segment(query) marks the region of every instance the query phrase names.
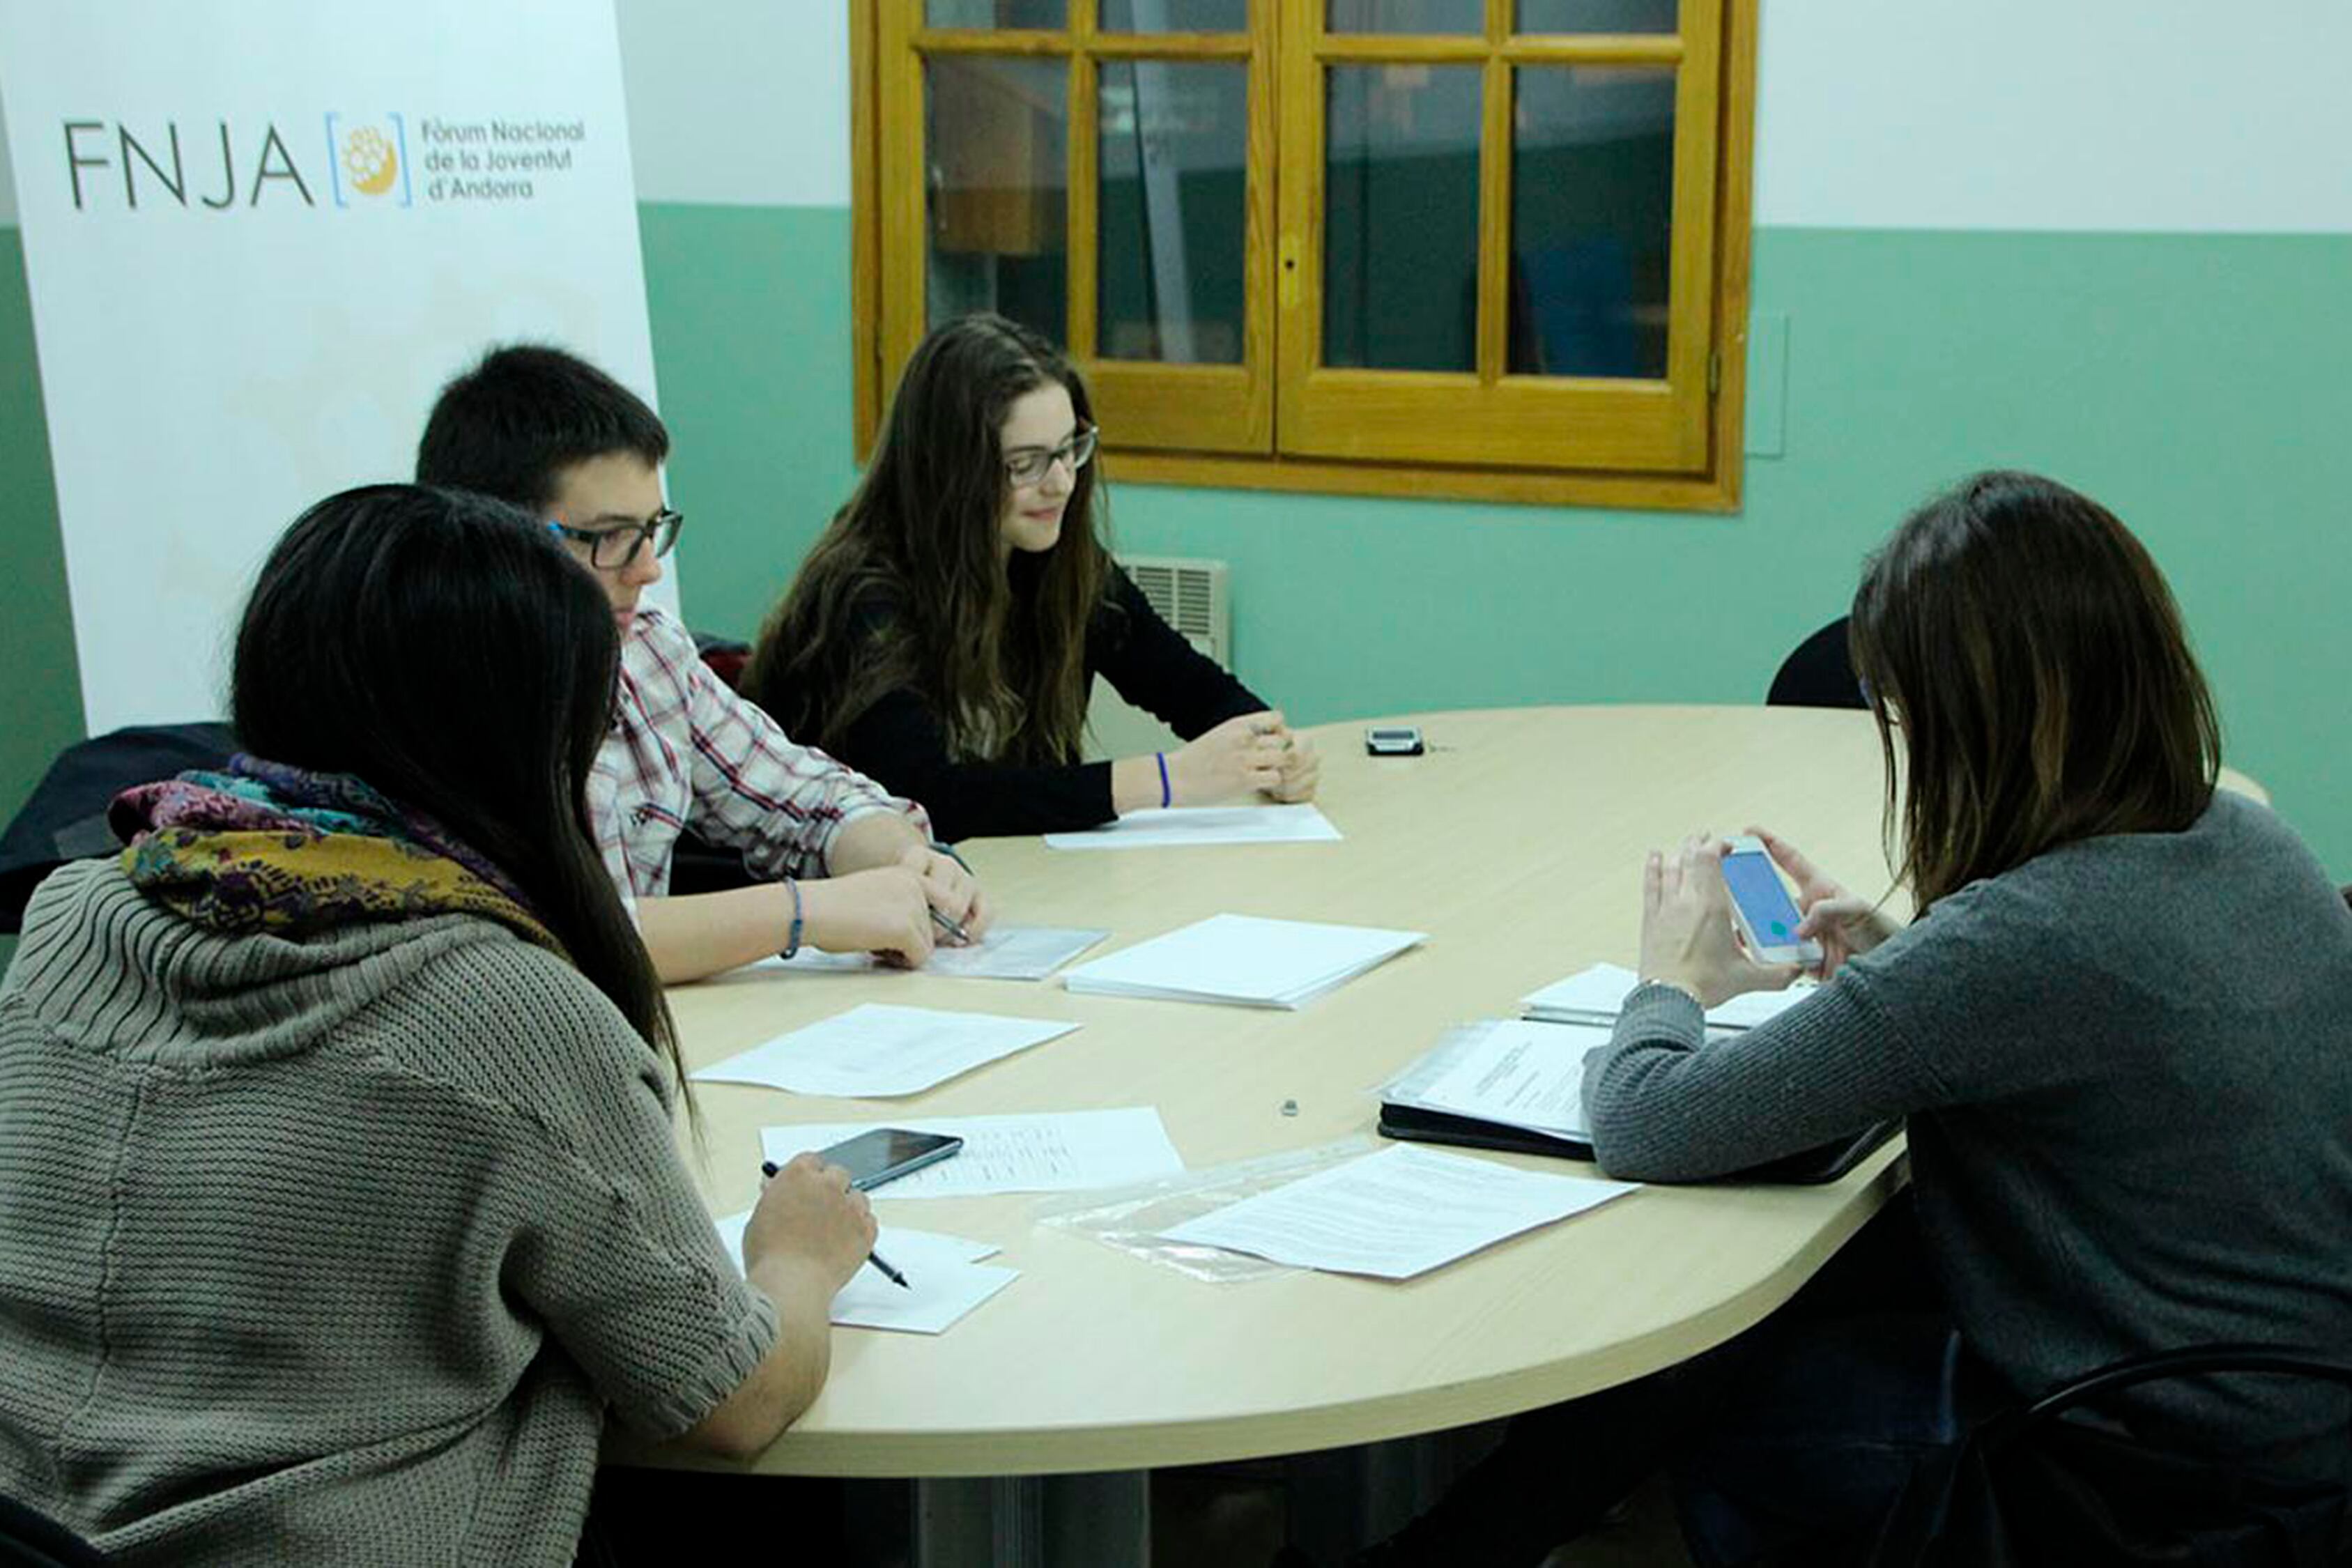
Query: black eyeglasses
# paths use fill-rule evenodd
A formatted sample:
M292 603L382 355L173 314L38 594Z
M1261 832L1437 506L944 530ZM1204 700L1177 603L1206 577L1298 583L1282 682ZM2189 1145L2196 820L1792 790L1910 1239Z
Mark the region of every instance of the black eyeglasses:
M1004 464L1009 479L1018 487L1033 487L1043 482L1056 461L1066 463L1073 477L1088 463L1096 450L1099 428L1089 426L1077 431L1067 440L1054 448L1032 447L1016 448L1005 456Z
M576 529L551 519L546 524L550 532L571 542L586 546L589 563L597 569L620 570L631 564L648 543L656 560L669 553L684 523L683 514L665 508L641 524L625 524L596 531Z

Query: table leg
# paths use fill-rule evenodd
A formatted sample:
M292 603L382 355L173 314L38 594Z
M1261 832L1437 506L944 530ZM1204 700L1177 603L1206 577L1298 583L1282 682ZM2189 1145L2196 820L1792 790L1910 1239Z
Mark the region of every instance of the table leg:
M1143 1471L1043 1477L926 1479L915 1482L913 1505L914 1563L921 1568L1147 1568L1150 1553L1149 1475Z

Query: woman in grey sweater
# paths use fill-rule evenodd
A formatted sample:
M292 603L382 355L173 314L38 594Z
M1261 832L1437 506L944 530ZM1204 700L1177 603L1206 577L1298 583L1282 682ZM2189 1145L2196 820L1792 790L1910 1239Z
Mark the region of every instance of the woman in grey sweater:
M673 1142L677 1054L657 983L585 832L582 784L609 720L616 629L597 587L529 517L459 493L384 485L330 498L296 521L264 566L236 638L233 719L253 756L125 795L114 807L124 855L63 868L37 892L0 1003L0 1488L95 1541L115 1563L464 1562L564 1564L578 1546L604 1414L725 1454L761 1447L813 1399L827 1370L827 1307L874 1237L866 1202L812 1156L769 1184L746 1236L747 1280L726 1257Z
M1824 955L1824 984L1806 1003L1730 1044L1704 1044L1701 1008L1793 976L1751 960L1734 937L1717 839L1696 839L1647 863L1640 987L1585 1069L1585 1103L1600 1162L1616 1176L1685 1182L1735 1171L1894 1116L1906 1117L1919 1237L1946 1308L1920 1355L1858 1356L1851 1324L1773 1350L1740 1375L1719 1431L1690 1465L1704 1484L1685 1516L1709 1561L1744 1561L1769 1545L1826 1563L1841 1529L1864 1535L1904 1478L1896 1458L1949 1442L1958 1424L1952 1370L1973 1367L1994 1400L2029 1396L2125 1355L2224 1341L2324 1348L2352 1341L2351 912L2294 833L2265 808L2217 788L2219 727L2168 589L2142 546L2106 509L2048 479L1997 472L1974 479L1910 517L1870 563L1853 606L1851 646L1884 743L1890 827L1919 917L1902 929L1769 835ZM2322 1450L2341 1470L2346 1408L2332 1391L2304 1403L2274 1383L2177 1386L2126 1411L2136 1438L2218 1459L2270 1454L2333 1423ZM1875 1410L1841 1433L1824 1415L1876 1379Z
M1646 865L1639 985L1582 1075L1598 1161L1613 1175L1658 1182L1716 1177L1906 1118L1912 1188L1772 1320L1685 1366L1517 1418L1504 1444L1407 1530L1356 1559L1361 1568L1530 1568L1662 1465L1673 1465L1685 1537L1699 1563L1828 1565L1859 1561L1901 1489L1978 1416L2126 1354L2221 1341L2328 1348L2352 1341L2352 912L2294 834L2264 808L2216 788L2220 730L2169 592L2144 549L2106 509L2047 479L1998 472L1972 479L1910 517L1866 566L1851 617L1853 652L1883 739L1889 819L1918 918L1903 929L1760 829L1798 889L1804 935L1824 949L1823 983L1801 1005L1719 1045L1706 1042L1701 1010L1742 991L1786 986L1796 972L1756 963L1738 943L1717 838L1695 838ZM2224 1463L2254 1454L2340 1480L2348 1412L2334 1389L2224 1380L2107 1411L2158 1450Z

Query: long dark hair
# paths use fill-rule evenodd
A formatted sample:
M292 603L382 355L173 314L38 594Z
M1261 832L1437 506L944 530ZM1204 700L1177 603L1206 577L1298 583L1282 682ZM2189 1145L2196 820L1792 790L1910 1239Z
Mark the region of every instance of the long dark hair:
M844 732L885 693L910 687L932 702L958 759L1055 764L1078 759L1087 710L1085 646L1089 622L1104 604L1109 558L1097 530L1097 464L1077 470L1054 548L1007 558L999 540L1008 486L998 432L1015 399L1053 383L1066 388L1081 426L1093 424L1090 401L1078 374L1045 339L1002 316L975 313L935 328L911 357L895 391L867 474L807 555L790 591L765 623L740 688L800 739L837 751Z
M1900 862L1918 908L2066 843L2107 834L2181 831L2208 806L2220 763L2220 723L2168 586L2143 546L2110 510L2058 482L2025 473L1987 472L1968 479L1914 512L1868 562L1851 612L1850 653L1869 696L1885 758L1888 836L1901 824Z
M583 786L612 716L619 640L609 604L588 574L527 514L488 497L456 490L388 483L347 490L311 506L289 528L264 564L238 629L234 662L232 718L242 745L256 755L312 771L352 774L404 806L426 815L505 874L581 971L685 1081L674 1032L656 974L593 843Z

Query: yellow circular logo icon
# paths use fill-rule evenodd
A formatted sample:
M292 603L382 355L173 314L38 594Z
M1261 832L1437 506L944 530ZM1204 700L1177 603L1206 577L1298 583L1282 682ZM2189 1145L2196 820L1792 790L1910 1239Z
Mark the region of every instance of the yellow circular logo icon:
M391 188L398 176L398 160L392 142L375 127L360 127L347 133L342 149L342 162L356 191L368 195L381 195Z

